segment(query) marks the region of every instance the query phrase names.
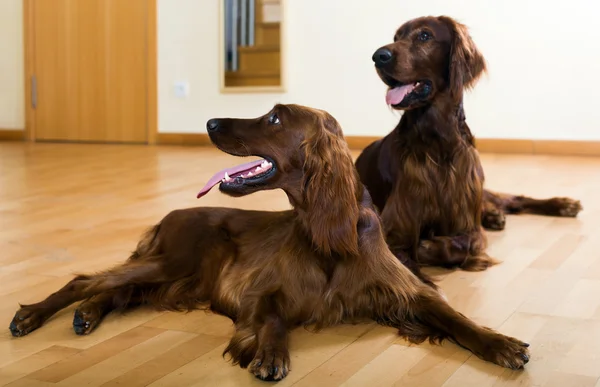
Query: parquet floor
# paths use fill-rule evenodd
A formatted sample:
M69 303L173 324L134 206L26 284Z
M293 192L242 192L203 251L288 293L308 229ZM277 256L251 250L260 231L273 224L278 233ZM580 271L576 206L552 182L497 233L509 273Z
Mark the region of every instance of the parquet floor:
M21 386L230 386L265 385L240 368L232 365L220 356L233 329L228 319L200 312L185 314L137 310L123 316L111 314L90 336L76 337L71 325L74 306L59 313L40 329L18 340L9 335L8 325L19 304L39 301L72 278L73 273L101 269L123 261L135 245L141 232L174 208L202 205L219 205L271 210L288 208L288 201L282 191L268 191L237 199L225 197L214 190L199 201L194 197L213 171L240 161L211 149L129 146L0 143L0 319L5 328L0 331L0 385ZM293 332L291 345L292 371L280 385L309 386L494 386L515 386L600 387L600 159L532 156L482 155L490 188L539 196L572 196L581 199L585 209L576 220L521 215L509 217L506 231L489 234L491 253L505 262L483 273L440 272L441 285L452 305L471 318L531 343L532 359L524 371L513 372L482 361L452 344L408 346L392 329L371 325L345 326L315 334L300 329Z

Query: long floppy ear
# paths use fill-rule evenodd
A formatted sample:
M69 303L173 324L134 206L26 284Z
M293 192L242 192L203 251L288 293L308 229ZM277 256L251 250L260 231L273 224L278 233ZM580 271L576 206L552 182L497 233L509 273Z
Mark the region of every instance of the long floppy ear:
M453 36L450 53L449 74L449 85L451 94L456 98L461 98L463 94L463 90L472 88L481 75L488 70L485 59L481 53L477 48L470 35L466 26L449 17L444 16L440 16L440 20L446 23L451 30Z
M357 198L358 184L358 178L349 149L337 120L325 112L319 112L314 133L306 139L303 145L305 153L304 173L302 182L304 203L307 209L307 222L306 226L310 233L314 244L322 253L329 254L335 252L342 255L358 255L358 237L357 226L359 215L359 210Z

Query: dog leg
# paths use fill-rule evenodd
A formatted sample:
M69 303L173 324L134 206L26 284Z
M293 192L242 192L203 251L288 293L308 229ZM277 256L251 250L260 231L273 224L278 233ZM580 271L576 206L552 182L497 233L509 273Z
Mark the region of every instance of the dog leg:
M401 308L398 316L385 316L384 322L399 329L399 334L415 344L419 344L428 339L432 343L441 343L445 338L467 349L483 360L491 362L506 368L521 369L529 360L529 345L515 338L506 336L486 327L482 327L455 310L436 293L429 288L423 286L420 292L416 295L407 309Z
M399 249L392 249L392 251L398 260L425 284L429 286L435 290L439 290L438 286L434 283L432 278L426 274L422 272L421 267L416 260L410 259L408 255L403 251Z
M500 206L490 199L484 194L481 221L482 226L486 229L489 230L499 231L504 230L506 223L506 218L504 210Z
M106 315L116 309L120 310L141 304L141 300L134 286L127 286L111 291L109 291L96 295L80 304L74 313L73 326L75 333L79 335L86 335L91 333L101 322Z
M249 367L249 371L262 380L280 380L286 377L290 369L290 359L288 347L288 337L287 330L282 320L277 315L269 315L265 320L258 332L258 347L256 354Z
M422 271L418 261L408 252L411 250L408 246L410 245L405 236L410 234L403 234L402 237L397 233L393 233L389 232L386 237L386 243L388 244L389 248L397 259L425 284L438 291L438 288L431 277L424 273Z
M496 207L509 214L530 214L561 217L575 217L583 208L580 201L566 197L555 197L547 199L539 199L518 195L512 195L487 191L484 191L484 201L493 203Z
M231 358L231 360L234 365L238 365L242 368L247 368L250 363L254 358L256 354L258 345L257 333L248 325L241 323L236 323L235 332L228 345L223 352L223 356L228 354Z
M487 243L484 234L479 232L474 232L469 235L462 235L451 237L442 236L421 240L417 252L417 257L420 264L428 266L438 266L448 268L460 268L467 271L482 271L500 262L487 255L485 251Z
M223 354L230 354L234 364L238 364L243 368L248 367L249 372L261 380L270 381L276 381L284 379L290 370L290 359L288 347L288 334L286 325L276 309L279 304L273 296L265 296L257 300L246 300L241 304L245 305L239 316L235 334Z
M89 280L90 276L80 275L69 282L62 288L49 296L41 302L29 305L21 305L21 307L16 313L9 327L13 336L18 337L27 335L42 325L50 317L60 310L76 301L86 298L84 297L79 298L75 291L76 284L81 281Z
M167 280L159 263L150 261L133 261L103 273L92 275L79 275L68 283L62 288L49 296L41 302L29 305L22 305L19 311L17 311L11 323L9 328L13 336L18 337L26 335L38 328L55 313L77 301L87 299L102 293L111 291L127 285L139 283L159 283Z

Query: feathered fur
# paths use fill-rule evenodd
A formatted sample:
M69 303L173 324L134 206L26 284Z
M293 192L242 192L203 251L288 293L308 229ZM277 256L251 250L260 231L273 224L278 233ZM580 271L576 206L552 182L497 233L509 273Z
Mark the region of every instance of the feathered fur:
M167 215L143 237L128 261L104 272L79 276L41 302L22 306L9 326L14 337L29 334L59 310L78 300L85 300L76 310L73 324L77 334L89 334L118 303L120 307L146 304L159 309L180 310L206 308L231 318L235 325L235 332L224 352L233 361L263 380L282 380L290 370L288 343L290 329L302 326L318 329L333 325L373 320L398 329L401 335L414 342L452 340L484 359L506 367L520 368L529 360L526 343L479 326L450 307L438 293L422 283L393 256L385 241L380 219L365 188L359 183L349 150L337 121L326 112L294 105L278 105L266 115L253 119L222 119L211 122L210 139L223 151L240 156L255 155L273 160L275 173L259 183L231 185L221 184L221 191L237 197L266 189L282 189L289 197L293 210L275 212L206 207L175 210Z

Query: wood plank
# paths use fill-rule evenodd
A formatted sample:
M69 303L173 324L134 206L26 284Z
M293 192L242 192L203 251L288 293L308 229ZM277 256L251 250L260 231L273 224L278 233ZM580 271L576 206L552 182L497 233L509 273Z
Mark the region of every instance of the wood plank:
M171 349L112 380L104 384L103 387L116 386L141 387L146 386L159 379L173 372L187 364L229 341L229 338L200 334L189 340Z
M166 331L162 329L139 326L96 345L90 348L35 372L29 375L28 378L55 383L59 382L73 375L97 364L136 345L152 338Z
M61 360L71 356L79 352L78 349L60 346L52 346L16 362L0 368L0 385L6 385L27 375L33 372L46 367Z
M93 386L100 386L132 370L164 353L193 338L195 335L189 333L171 330L167 330L146 340L121 351L110 357L100 362L82 370L60 381L59 385L68 386L76 386L80 385Z

